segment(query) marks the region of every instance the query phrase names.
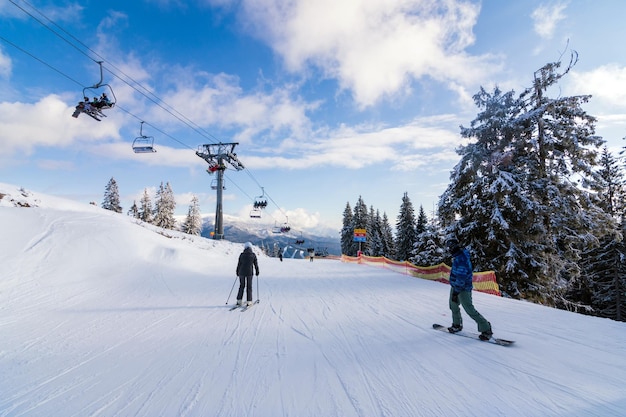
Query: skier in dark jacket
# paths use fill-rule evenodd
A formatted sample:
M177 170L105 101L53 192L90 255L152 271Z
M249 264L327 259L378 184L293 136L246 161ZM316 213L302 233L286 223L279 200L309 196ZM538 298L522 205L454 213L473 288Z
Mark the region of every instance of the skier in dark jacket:
M451 286L449 304L452 314L453 324L448 329L452 334L461 331L463 327L460 306L462 306L465 311L478 325L479 336L481 340L489 340L493 334L490 323L474 308L472 300L472 290L473 286L472 282L473 270L468 250L460 246L457 238L451 238L446 242L446 246L453 259L452 264L449 281Z
M247 300L247 305L252 305L252 288L253 272L255 272L258 280L259 270L257 258L252 249L252 245L249 241L244 244L244 251L240 254L236 271L237 276L239 277L240 283L237 298L237 305L242 305L242 300L245 287L246 290Z

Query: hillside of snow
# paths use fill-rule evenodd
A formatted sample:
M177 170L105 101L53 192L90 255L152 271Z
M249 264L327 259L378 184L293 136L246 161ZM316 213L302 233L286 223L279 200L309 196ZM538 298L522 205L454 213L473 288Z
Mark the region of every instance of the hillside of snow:
M259 257L261 275L254 285L254 294L261 302L246 312L228 310L234 301L235 266L243 245L189 236L144 225L123 215L0 183L0 416L228 416L232 417L321 416L361 417L470 416L626 416L626 324L474 292L475 307L491 322L496 336L517 341L513 346L504 347L432 330L432 323L449 324L448 286L375 268L319 259L312 261ZM465 315L465 329L475 331L475 324Z

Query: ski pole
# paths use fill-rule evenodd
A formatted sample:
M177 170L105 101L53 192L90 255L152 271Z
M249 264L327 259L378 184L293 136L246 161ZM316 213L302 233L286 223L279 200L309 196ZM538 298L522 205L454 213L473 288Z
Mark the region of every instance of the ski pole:
M238 277L236 277L234 283L233 281L233 286L231 288L230 292L228 296L225 304L227 305L229 301L231 295L234 289L234 287L237 281Z
M260 302L259 287L259 277L257 274L256 278L257 276L257 303Z

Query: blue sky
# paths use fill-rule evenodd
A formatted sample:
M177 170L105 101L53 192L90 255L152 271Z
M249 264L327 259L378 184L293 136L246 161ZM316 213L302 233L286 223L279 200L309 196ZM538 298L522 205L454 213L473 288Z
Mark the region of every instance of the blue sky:
M585 109L598 119L597 130L616 154L621 149L626 132L626 57L621 40L626 38L626 2L619 0L594 1L326 0L188 0L84 1L2 0L0 10L0 181L85 202L102 202L104 189L111 176L117 180L125 212L146 188L152 193L161 182L170 182L177 199L179 215L186 213L193 194L199 198L202 213L214 213L216 200L206 162L194 154L199 144L238 141L236 152L246 171L227 170L223 212L247 219L254 198L264 192L272 199L258 227L268 227L288 221L294 230L339 229L346 201L353 205L361 195L367 205L386 213L394 225L404 192L430 214L447 185L450 171L460 158L454 151L462 142L458 126L471 124L478 111L471 98L481 87L520 91L531 85L533 72L550 61L569 60L570 49L578 52L579 62L560 85L562 95L593 95ZM82 114L78 119L70 117L84 88L99 81L98 59L104 61L104 81L112 87L118 103L100 123ZM145 121L143 134L155 137L156 154L134 154L130 144L138 136L141 121Z

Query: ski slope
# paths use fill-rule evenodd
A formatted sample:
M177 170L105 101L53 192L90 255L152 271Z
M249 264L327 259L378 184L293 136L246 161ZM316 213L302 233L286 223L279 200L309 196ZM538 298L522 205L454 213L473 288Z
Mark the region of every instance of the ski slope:
M473 294L476 308L491 321L496 336L517 341L512 347L502 347L432 330L432 323L450 324L447 286L375 268L319 259L312 262L288 259L283 262L259 255L261 273L258 284L260 303L244 313L228 310L235 300L226 301L235 279L235 266L243 245L204 239L142 225L127 216L41 194L21 192L16 186L0 184L0 273L0 416L222 416L226 417L385 416L393 417L438 416L626 416L626 324L478 293ZM474 330L476 325L464 315L466 328ZM15 207L17 202L37 207Z

